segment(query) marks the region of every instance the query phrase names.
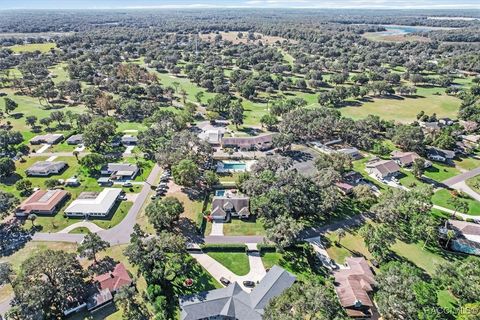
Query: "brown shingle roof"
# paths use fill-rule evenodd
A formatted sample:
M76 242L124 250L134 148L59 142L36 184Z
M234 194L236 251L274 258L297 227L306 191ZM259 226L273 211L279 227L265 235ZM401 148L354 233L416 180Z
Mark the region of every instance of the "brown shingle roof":
M373 163L367 164L367 168L374 168L378 170L384 177L390 174L400 171L400 168L395 161L391 160L380 160L378 161Z
M61 190L38 190L25 200L21 204L17 210L27 214L33 212L49 212L53 210L68 194L68 192Z
M347 313L352 313L361 312L354 307L361 302L361 306L372 307L373 303L368 294L369 292L373 291L373 286L375 283L374 275L366 261L363 257L357 258L351 257L346 259L349 269L341 269L333 273L337 284L335 288L341 304L344 308L353 308L355 309L347 309Z
M421 157L416 153L414 152L407 152L395 151L391 153L392 156L392 160L396 160L400 162L402 166L407 166L412 165L416 158L417 159Z
M226 217L226 211L234 210L238 214L249 214L249 197L241 196L237 196L235 197L214 197L212 203L212 215L216 217Z

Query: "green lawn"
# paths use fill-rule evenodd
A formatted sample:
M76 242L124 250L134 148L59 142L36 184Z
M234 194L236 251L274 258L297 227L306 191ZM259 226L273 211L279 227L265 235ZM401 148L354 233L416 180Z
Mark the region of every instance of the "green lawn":
M225 223L223 229L224 235L229 236L236 236L243 235L247 236L254 235L265 235L265 231L262 224L257 220L251 220L253 219L248 220L232 219L230 223Z
M39 216L35 221L35 225L42 227L41 232L57 232L75 223L83 221L83 218L70 218L63 215L63 210L59 210L61 211L53 216ZM104 219L90 219L89 221L94 223L100 227L106 229L108 229L120 223L125 217L133 204L133 202L121 201L118 206L113 209L113 213L108 217ZM79 231L86 231L73 229L71 233L82 233ZM27 222L26 225L29 226L31 222Z
M392 251L397 255L398 259L409 261L426 272L431 275L433 274L437 265L457 259L460 259L464 256L449 252L436 247L428 247L423 248L423 243L408 244L399 240L397 243L392 246ZM346 258L353 255L366 257L367 259L371 259L372 257L365 246L363 239L357 232L347 232L346 236L342 239L339 247L335 243L338 239L337 235L334 233L327 234L327 238L330 242L330 246L326 249L332 259L339 263L344 263Z
M321 269L316 269L315 264L318 258L309 244L306 244L291 248L288 248L282 253L269 250L261 250L261 257L265 268L270 268L275 265L277 265L296 275L299 280L311 281L311 278L317 278L324 279L326 276Z
M472 189L478 193L480 193L480 177L478 176L470 178L465 181L468 186Z
M340 109L342 115L355 119L365 118L368 114L378 115L386 120L394 120L400 122L410 122L416 119L416 115L422 110L427 114L431 114L436 113L438 117L445 117L456 118L458 109L461 103L460 99L445 94L439 95L434 95L427 90L423 90L419 89L418 94L420 96L427 95L417 98L407 98L403 99L397 98L373 98L372 101L364 103L360 106L353 106L345 107ZM444 92L443 88L435 88L435 91Z
M207 251L208 255L223 265L235 274L239 276L245 275L249 273L250 269L248 258L245 252L227 252Z
M469 171L474 169L480 166L480 160L473 158L469 158L462 158L458 160L455 161L455 164L461 168Z
M5 121L9 120L12 124L14 130L21 131L26 139L30 138L37 134L32 133L30 127L25 124L25 120L27 116L36 116L39 120L48 117L52 111L60 110L65 112L70 111L74 113L83 113L86 109L82 106L64 106L60 105L50 109L45 106L40 105L39 100L30 96L20 95L15 95L13 89L6 88L1 91L6 93L8 97L17 102L18 106L10 115L6 117ZM0 110L4 110L4 99L0 99ZM57 125L56 123L51 125L52 128Z
M433 162L431 167L427 168L424 173L425 176L432 179L437 181L440 182L455 176L461 173L457 168L439 163L435 162Z
M436 205L447 208L452 210L456 209L448 202L452 197L449 191L445 189L441 189L434 194L432 198L432 202ZM480 215L480 202L466 196L461 198L461 200L467 202L469 208L468 212L463 212L470 215L476 216Z
M15 45L7 48L11 49L14 53L26 52L30 52L39 51L44 53L45 52L49 52L51 49L56 48L56 44L51 42L46 42L48 43L33 43L31 44Z

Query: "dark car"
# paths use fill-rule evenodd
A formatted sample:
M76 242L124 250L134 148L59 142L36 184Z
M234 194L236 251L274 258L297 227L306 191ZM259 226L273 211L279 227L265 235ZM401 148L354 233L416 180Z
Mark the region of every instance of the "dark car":
M255 287L255 282L253 281L243 281L243 285L246 287L250 287L251 288Z
M223 285L228 286L231 282L227 279L225 277L221 277L220 280L220 281Z

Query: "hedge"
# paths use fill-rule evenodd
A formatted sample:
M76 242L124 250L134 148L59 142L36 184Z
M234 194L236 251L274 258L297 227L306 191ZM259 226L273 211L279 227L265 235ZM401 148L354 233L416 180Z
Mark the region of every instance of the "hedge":
M221 252L225 252L223 251L230 252L246 252L247 248L247 246L242 244L204 244L200 246L202 250L208 252L208 251Z

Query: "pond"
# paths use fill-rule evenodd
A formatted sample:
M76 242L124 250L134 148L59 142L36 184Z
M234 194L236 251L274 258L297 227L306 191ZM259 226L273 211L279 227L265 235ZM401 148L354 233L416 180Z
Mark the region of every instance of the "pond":
M437 30L449 30L454 28L431 27L423 26L418 26L396 25L380 25L384 27L385 27L386 31L377 32L379 33L377 34L384 35L404 35L417 32L423 32Z

